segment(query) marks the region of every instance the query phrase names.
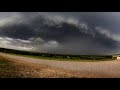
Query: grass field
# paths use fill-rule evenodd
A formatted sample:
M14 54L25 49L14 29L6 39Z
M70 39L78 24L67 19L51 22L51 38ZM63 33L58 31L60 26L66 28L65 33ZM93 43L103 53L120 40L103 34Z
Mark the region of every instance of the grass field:
M115 60L110 58L102 59L96 59L98 60L94 59L87 59L73 58L58 58L52 57L42 56L28 55L16 54L10 53L8 54L14 55L27 57L39 59L49 60L62 61L67 61L80 62L97 62L104 61L108 61Z
M72 72L63 70L62 69L58 69L46 66L47 65L39 65L28 63L22 62L5 57L1 56L0 57L0 78L76 78L80 77L80 76Z
M20 55L34 58L47 59L51 60L55 60L70 61L101 61L112 60L112 55L67 55L59 54L45 53L32 52L28 51L22 51L10 49L2 48L0 48L0 52L12 54Z

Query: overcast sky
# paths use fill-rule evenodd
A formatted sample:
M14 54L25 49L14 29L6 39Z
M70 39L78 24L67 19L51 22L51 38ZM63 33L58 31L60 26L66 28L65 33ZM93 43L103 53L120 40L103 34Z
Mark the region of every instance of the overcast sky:
M15 49L19 50L23 50L41 52L47 53L74 54L109 54L120 53L120 12L0 12L0 47Z

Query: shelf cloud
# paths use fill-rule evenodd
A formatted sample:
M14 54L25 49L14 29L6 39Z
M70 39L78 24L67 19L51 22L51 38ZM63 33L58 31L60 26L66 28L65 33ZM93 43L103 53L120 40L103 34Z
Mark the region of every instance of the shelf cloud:
M64 13L61 12L61 14L56 12L57 13L43 12L17 12L9 16L7 12L3 14L8 16L0 18L0 47L10 48L14 49L31 51L42 52L51 53L70 54L109 54L118 53L119 51L120 36L119 31L113 31L113 28L117 29L114 27L110 28L109 23L104 22L104 18L108 15L106 13L104 17L102 16L102 11L100 16L97 14L95 14L97 18L94 21L94 18L90 16L91 13L87 15L85 12L76 14L74 14L78 12L72 12L68 14L66 13L68 12ZM101 17L103 17L103 18L104 25L100 23L102 18ZM89 17L87 20L85 16ZM111 14L112 16L110 17L113 17L113 13ZM106 21L109 20L107 17ZM94 22L91 21L91 20L92 18ZM82 16L84 13L84 17ZM99 17L100 18L100 22L99 19ZM90 21L92 22L91 24Z

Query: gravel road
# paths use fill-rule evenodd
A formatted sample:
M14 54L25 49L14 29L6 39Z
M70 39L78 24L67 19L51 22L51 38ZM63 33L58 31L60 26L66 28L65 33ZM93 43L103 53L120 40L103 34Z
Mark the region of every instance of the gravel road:
M79 73L88 78L120 78L120 60L107 61L93 62L82 62L66 61L62 61L48 60L38 59L26 57L13 55L6 54L0 53L0 55L15 59L23 61L30 63L40 64L44 64L52 67L57 68L68 70L75 71L73 72Z

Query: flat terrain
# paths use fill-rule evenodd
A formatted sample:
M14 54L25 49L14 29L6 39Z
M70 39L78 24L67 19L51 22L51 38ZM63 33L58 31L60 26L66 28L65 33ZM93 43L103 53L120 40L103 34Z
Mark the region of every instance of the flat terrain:
M61 69L54 68L46 65L40 64L39 65L37 64L30 63L22 61L20 61L16 59L11 58L3 56L0 55L0 78L76 78L81 76L73 72L69 71L68 71Z
M31 76L32 78L35 74L36 76L34 77L69 77L67 78L72 77L89 78L120 78L120 60L101 61L97 62L82 62L66 61L61 61L47 60L31 58L27 57L12 55L1 53L0 54L1 57L6 58L12 61L22 63L19 65L23 65L28 67L28 71L29 70L33 67L36 69L32 71L36 71L33 76ZM45 67L43 70L42 67Z

